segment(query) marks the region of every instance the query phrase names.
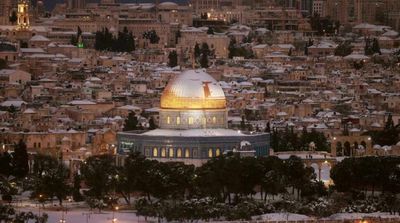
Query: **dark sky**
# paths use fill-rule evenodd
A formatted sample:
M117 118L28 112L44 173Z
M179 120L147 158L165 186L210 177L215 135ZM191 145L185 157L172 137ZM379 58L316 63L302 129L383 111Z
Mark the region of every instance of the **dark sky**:
M57 3L61 3L65 1L63 0L44 0L46 7L48 10L52 10ZM156 2L153 0L120 0L117 2L125 3L129 3L129 2L133 3L140 2ZM182 3L186 2L188 0L168 0L169 1L175 2ZM101 0L99 0L87 0L87 2L97 2ZM161 2L168 1L166 0L161 0L159 1ZM1 1L3 0L0 0Z

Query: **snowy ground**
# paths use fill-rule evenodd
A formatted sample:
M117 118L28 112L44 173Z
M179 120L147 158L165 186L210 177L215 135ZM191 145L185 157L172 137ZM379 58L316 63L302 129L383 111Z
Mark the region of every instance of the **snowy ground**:
M90 212L87 210L72 210L65 212L58 211L40 210L40 213L44 213L48 214L49 218L48 219L48 223L60 223L63 218L66 223L111 223L113 218L113 213L109 211L103 211L102 213ZM141 222L143 223L147 221L142 217L138 217L134 212L126 211L119 211L114 213L114 218L117 219L116 223L136 223ZM38 208L32 209L34 208L24 208L18 210L25 211L31 211L36 214L39 212Z
M276 221L300 221L313 220L315 219L304 215L289 213L269 213L271 214L266 214L258 216L253 217L253 220Z

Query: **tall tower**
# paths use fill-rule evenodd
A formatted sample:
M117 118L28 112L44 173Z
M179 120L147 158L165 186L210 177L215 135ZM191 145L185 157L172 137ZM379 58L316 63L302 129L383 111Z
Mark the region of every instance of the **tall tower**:
M28 0L19 0L18 5L18 10L17 15L18 19L17 21L18 27L16 27L20 30L24 30L29 28L30 27L29 16L29 5Z

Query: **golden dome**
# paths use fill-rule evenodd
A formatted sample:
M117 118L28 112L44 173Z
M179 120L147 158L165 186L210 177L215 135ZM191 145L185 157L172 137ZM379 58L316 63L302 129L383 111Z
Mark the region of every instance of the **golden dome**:
M208 74L201 70L188 70L175 77L166 87L161 97L161 108L166 109L226 109L226 99L223 90L215 79Z

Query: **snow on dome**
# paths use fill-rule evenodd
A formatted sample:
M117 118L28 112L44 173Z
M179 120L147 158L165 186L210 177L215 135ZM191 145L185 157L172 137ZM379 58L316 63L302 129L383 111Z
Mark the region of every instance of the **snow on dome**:
M371 124L371 128L372 127L380 128L381 126L379 123L375 122Z
M396 146L400 146L400 140L396 145Z
M391 38L396 37L400 34L399 33L393 30L390 30L381 35L387 37L393 37Z
M27 114L34 114L37 112L33 109L29 108L27 109L22 113Z
M158 3L158 8L163 9L174 9L178 8L178 4L177 4L173 2L163 2L159 4Z
M161 108L170 109L222 109L226 108L226 101L224 93L218 82L208 74L202 70L187 70L178 75L172 80L168 84L161 97Z
M380 145L376 144L373 146L373 149L380 149L382 147Z
M344 59L349 60L365 60L369 59L369 57L361 54L351 54L349 55L344 57Z
M247 141L241 141L240 144L241 147L247 146L251 146L251 143Z
M38 41L49 42L51 41L47 38L41 35L37 35L33 36L30 40L31 41Z

